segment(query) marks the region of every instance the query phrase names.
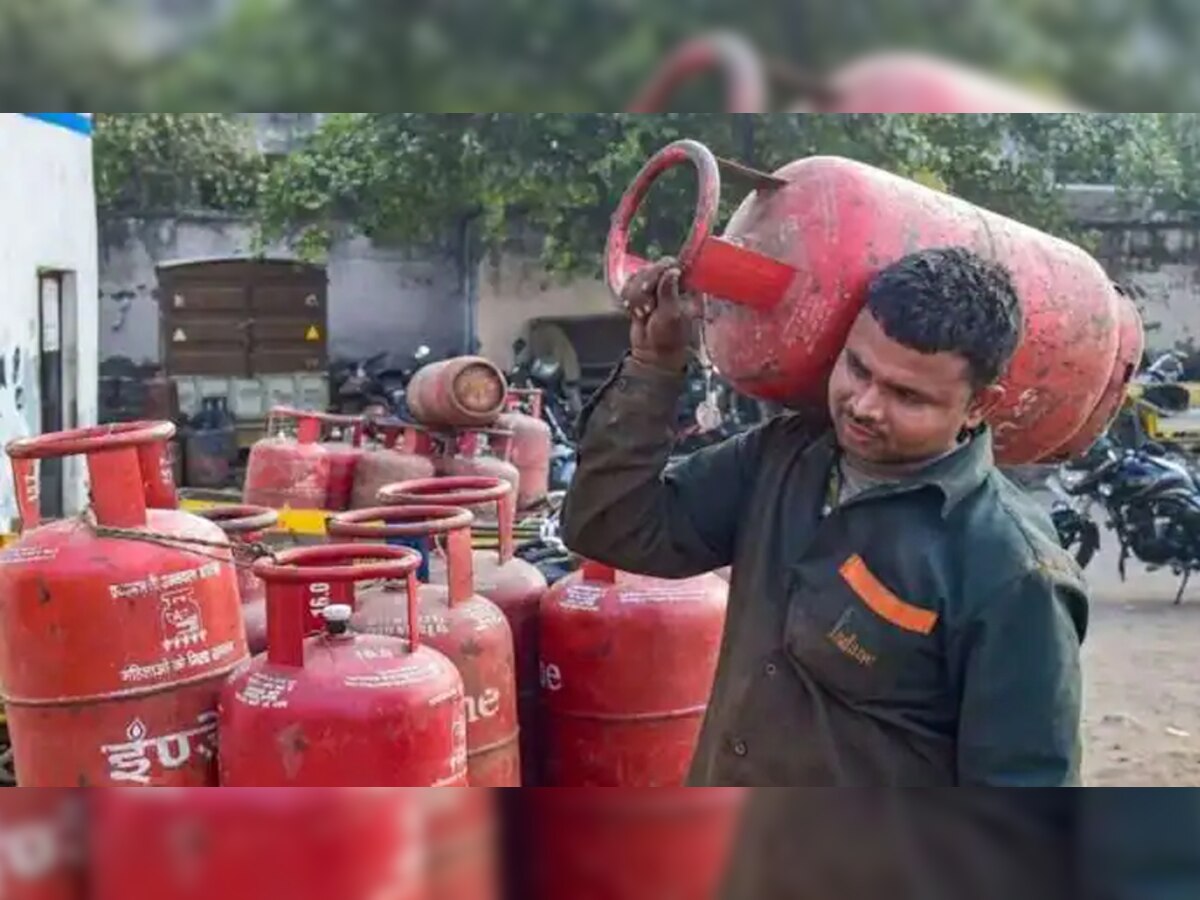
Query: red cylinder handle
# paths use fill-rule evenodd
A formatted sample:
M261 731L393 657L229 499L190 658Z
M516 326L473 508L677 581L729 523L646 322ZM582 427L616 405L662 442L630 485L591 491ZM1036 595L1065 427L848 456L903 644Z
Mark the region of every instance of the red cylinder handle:
M326 532L331 538L382 541L391 538L422 538L446 534L447 582L450 606L474 596L474 574L471 547L471 526L475 517L467 510L451 506L426 504L401 506L393 505L342 512L329 517L326 523ZM380 502L388 503L383 494L389 488L385 487L379 493Z
M18 510L23 529L36 528L41 522L38 469L36 462L43 459L82 455L87 456L91 501L98 524L115 527L134 527L146 524L146 510L162 485L161 463L166 458L162 446L175 435L175 426L169 422L137 421L63 431L11 441L5 448L12 464Z
M409 506L416 504L445 504L455 507L463 507L492 502L497 504L500 564L506 563L514 557L515 491L511 483L504 479L482 476L447 476L435 478L411 480L384 486L378 493L381 502Z
M409 622L416 622L417 585L415 573L421 562L421 555L410 548L371 544L332 544L297 548L282 552L274 559L260 559L253 566L253 573L265 582L267 599L268 659L274 665L304 667L303 642L307 632L308 588L317 584L351 584L356 582L381 580L406 582ZM410 627L409 646L414 651L419 645L419 629ZM374 560L364 564L354 564L362 560Z
M272 528L278 523L279 515L276 510L266 507L247 505L231 505L214 507L198 511L198 515L219 525L224 532L229 535L253 534Z
M680 290L707 294L757 309L769 310L780 302L796 275L796 269L778 260L711 235L718 212L721 185L720 166L724 165L749 178L762 190L777 188L787 183L776 177L717 159L705 145L686 138L667 145L650 158L624 193L612 218L605 248L605 279L610 290L618 299L629 278L648 262L628 251L629 232L634 218L653 183L667 170L690 163L696 170L698 178L698 196L692 223L683 245L676 257L681 269Z
M509 410L519 410L523 400L527 400L529 405L529 416L540 419L542 414L543 394L542 390L538 388L509 388Z
M361 416L321 412L312 414L321 424L343 428L352 428L350 444L354 447L361 447L363 441L365 418Z
M270 434L276 419L291 420L297 422L297 442L305 444L316 443L320 440L321 432L321 418L322 414L280 405L272 408L269 413L267 429Z
M767 110L769 86L768 77L759 54L750 42L736 33L720 32L696 37L684 43L670 55L630 105L627 112L644 113L665 111L667 102L683 83L695 76L717 68L724 77L726 86L726 113L761 113Z
M510 462L514 436L513 430L494 428L479 428L477 429L464 429L457 433L454 439L456 451L465 456L474 457L479 455L480 445L479 436L484 436L488 438L488 445L495 457L506 462Z

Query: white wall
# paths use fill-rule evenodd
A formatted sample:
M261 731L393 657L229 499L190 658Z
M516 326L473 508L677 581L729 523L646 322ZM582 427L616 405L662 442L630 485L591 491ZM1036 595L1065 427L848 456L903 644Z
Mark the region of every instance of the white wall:
M6 531L16 513L9 464L2 447L11 439L40 432L38 298L38 270L59 270L71 273L64 296L64 315L73 308L73 322L62 322L62 334L74 342L75 358L63 360L65 372L73 372L76 383L63 391L75 397L77 422L82 425L96 422L97 380L97 236L89 120L80 114L43 114L60 117L56 124L27 114L0 114L0 364L3 368L0 389L0 531ZM76 509L84 497L81 465L67 465L67 509Z

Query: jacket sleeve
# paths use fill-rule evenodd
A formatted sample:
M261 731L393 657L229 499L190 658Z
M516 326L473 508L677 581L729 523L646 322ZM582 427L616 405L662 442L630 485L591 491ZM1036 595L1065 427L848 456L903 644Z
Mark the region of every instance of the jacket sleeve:
M685 377L649 367L627 357L589 402L581 417L579 461L563 507L564 542L576 553L623 570L667 578L687 577L731 564L738 522L760 450L761 430L753 430L697 452L667 469L673 442L672 427Z
M961 701L958 743L959 784L966 786L1035 787L1075 786L1079 782L1081 695L1080 647L1086 626L1087 600L1080 583L1038 566L1011 580L981 603L952 648L951 658L961 679Z

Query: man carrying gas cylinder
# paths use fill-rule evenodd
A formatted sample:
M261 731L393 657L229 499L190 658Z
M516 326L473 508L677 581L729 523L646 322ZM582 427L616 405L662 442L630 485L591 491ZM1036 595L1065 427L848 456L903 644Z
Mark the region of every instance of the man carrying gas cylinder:
M1057 542L1049 517L995 468L986 416L1004 394L998 383L1017 347L1022 329L1021 307L1009 272L964 248L918 251L877 272L828 386L828 422L787 414L667 468L675 408L693 333L674 260L662 259L631 277L621 299L632 314L631 352L586 406L580 425L579 465L563 509L566 542L575 552L624 570L675 579L733 565L730 600L715 686L688 782L695 785L920 787L925 786L1059 787L1078 784L1080 763L1081 650L1089 603L1079 570ZM751 801L728 893L736 898L811 897L964 898L1071 897L1067 864L1077 811L1071 792L846 792L756 791Z

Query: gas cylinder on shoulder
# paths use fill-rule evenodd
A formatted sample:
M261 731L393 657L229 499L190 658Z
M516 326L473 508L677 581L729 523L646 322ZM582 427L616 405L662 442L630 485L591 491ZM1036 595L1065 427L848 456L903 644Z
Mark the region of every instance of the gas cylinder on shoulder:
M558 787L670 787L683 785L710 697L724 623L729 585L714 573L681 580L666 580L620 572L588 560L581 569L553 585L542 600L540 652L546 785Z
M447 436L449 440L448 453L434 460L438 476L456 477L460 476L500 478L508 482L519 496L521 485L520 471L511 461L514 434L511 430L498 428L459 431ZM468 507L478 521L492 523L495 510L492 503Z
M163 486L163 476L146 468L157 464L175 429L171 423L133 422L75 430L14 441L8 445L22 526L22 538L0 553L0 674L19 785L33 787L102 786L200 786L216 784L216 708L220 687L228 673L247 656L235 570L227 540L218 525L179 509L149 508L147 485ZM38 460L85 455L92 505L81 516L42 523L38 497Z
M864 305L869 282L877 272L911 252L926 248L962 246L1004 265L1011 273L1023 307L1024 332L1004 380L1005 397L989 416L998 461L1005 465L1029 464L1047 458L1069 443L1091 443L1097 426L1090 416L1105 395L1124 389L1124 362L1118 359L1120 298L1100 264L1079 247L941 192L852 160L825 156L797 160L770 174L718 161L704 145L686 139L668 145L648 161L624 195L614 215L606 249L606 280L616 296L644 261L626 252L630 224L650 186L666 169L691 164L699 173L699 199L692 228L679 255L682 289L702 295L705 342L716 369L743 394L798 408L824 408L827 381L852 325ZM751 181L756 189L733 214L722 237L711 235L718 206L722 165Z
M378 492L384 485L406 480L432 477L435 473L433 441L429 432L419 426L396 419L374 420L372 428L378 440L378 446L367 449L357 464L350 508L355 509L369 508L378 505Z
M260 542L267 531L277 525L279 517L277 511L264 507L236 505L214 507L198 511L198 515L216 523L228 538L233 547L246 547ZM266 649L266 598L264 584L253 572L249 562L243 559L237 562L238 587L249 654L257 654Z
M413 505L358 510L331 516L326 527L331 538L376 541L427 541L436 536L444 536L447 571L446 584L422 584L416 629L422 639L445 654L460 670L465 688L469 782L472 787L520 786L520 761L513 634L500 608L474 591L470 512L454 507ZM366 633L407 636L412 632L413 614L394 587L386 583L360 591L353 628Z
M427 364L415 372L406 387L405 400L415 421L430 428L476 428L490 426L504 409L507 381L502 371L486 358L475 356L460 356Z
M386 486L379 493L380 501L387 505L442 504L459 507L489 503L497 504L498 546L496 550L480 549L473 553L476 592L494 603L504 613L513 635L516 664L523 786L535 786L539 780L536 767L540 754L538 743L539 672L538 667L539 614L541 599L547 589L546 579L535 566L515 555L513 489L504 479L481 477L449 477L408 481ZM433 552L429 564L429 582L440 585L447 583L447 559L442 553Z
M552 435L550 427L542 418L543 393L540 389L522 389L510 388L507 397L507 411L497 419L497 427L513 432L511 461L519 471L518 508L523 510L532 508L545 499L548 492Z
M267 584L268 650L233 674L220 695L221 785L250 787L343 786L430 786L466 784L466 752L462 680L451 661L416 635L406 640L386 635L351 632L349 625L354 605L361 601L365 584L402 585L393 593L401 608L416 610L418 553L409 548L358 543L296 548L255 563L254 573ZM308 635L308 612L311 587L325 585L332 600L322 611L326 626L324 634Z
M272 409L267 421L267 436L256 442L250 450L242 500L248 504L278 509L322 509L328 501L332 467L327 448L321 443L322 423L320 414L280 406ZM290 422L295 424L295 437L284 434L283 425Z

